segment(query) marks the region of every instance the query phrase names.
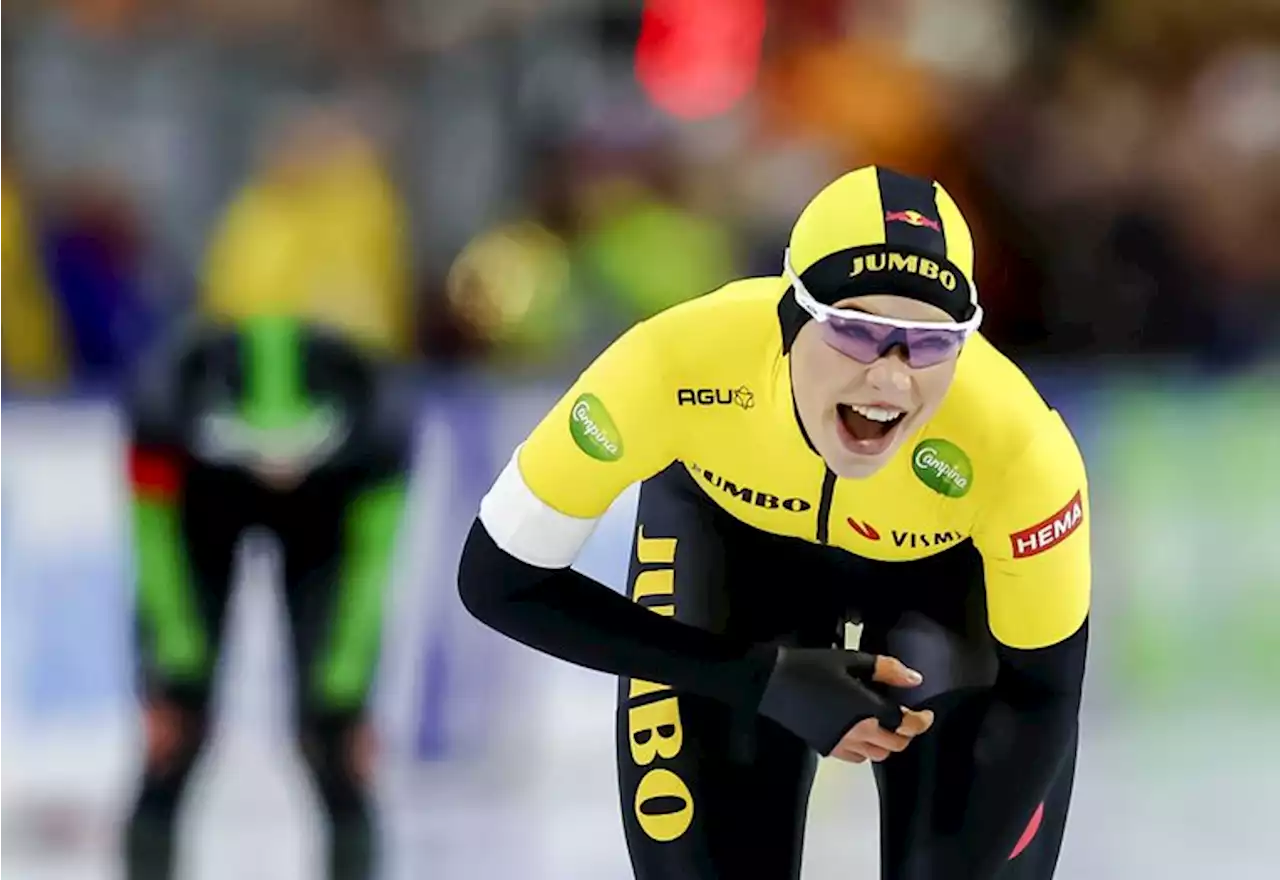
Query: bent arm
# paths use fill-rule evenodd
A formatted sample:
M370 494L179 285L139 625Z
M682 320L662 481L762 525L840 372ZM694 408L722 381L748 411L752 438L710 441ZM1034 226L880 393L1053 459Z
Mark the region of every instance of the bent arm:
M977 742L973 778L961 837L966 851L957 858L974 880L996 876L1046 795L1075 738L1085 671L1090 593L1089 496L1084 466L1074 441L1057 414L1053 415L1020 457L1009 466L975 530L975 541L984 558L989 622L997 643L999 672Z
M992 701L981 724L974 756L974 769L961 835L966 850L956 861L969 867L964 876L979 880L994 877L1009 858L1020 837L1054 781L1075 737L1083 683L1088 635L1088 620L1073 635L1055 645L1030 651L999 646L1000 667Z
M128 443L126 469L131 523L136 603L144 634L140 646L145 662L170 680L198 680L208 675L211 660L209 638L198 615L181 509L190 460L184 439L185 425L181 404L184 364L199 348L199 340L183 337L170 341L148 356L145 366L127 385L124 402Z
M494 629L523 644L566 661L603 672L661 683L738 706L756 706L773 666L774 648L763 649L658 615L604 585L570 568L543 568L520 559L498 546L480 518L476 520L466 542L459 571L459 594L470 613Z
M756 705L772 667L773 653L653 613L605 585L569 568L599 519L624 489L666 468L679 452L678 413L674 412L675 386L665 379L660 333L652 320L638 325L615 342L587 369L522 444L481 504L480 514L466 542L459 571L459 591L464 604L475 617L505 635L552 656L599 671L666 684L734 704Z

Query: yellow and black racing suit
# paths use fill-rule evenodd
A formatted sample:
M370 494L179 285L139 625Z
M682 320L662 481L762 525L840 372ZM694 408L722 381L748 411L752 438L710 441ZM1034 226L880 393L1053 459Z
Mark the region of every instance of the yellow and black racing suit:
M1072 782L1090 597L1088 491L1082 460L1069 430L1018 369L978 334L967 341L942 407L883 469L866 479L839 479L812 448L797 417L778 315L787 282L768 278L740 281L664 312L626 332L590 366L519 448L482 505L459 567L460 595L474 615L509 636L568 661L620 675L617 752L624 822L633 868L641 880L798 878L805 811L817 757L836 744L802 736L757 712L780 646L827 648L841 643L844 622L862 622L862 650L895 655L925 676L919 689L880 692L893 702L936 711L935 727L874 768L881 802L882 876L889 880L1048 879L1057 861ZM568 567L598 518L628 485L642 481L627 599ZM834 731L836 740L858 718L847 718Z

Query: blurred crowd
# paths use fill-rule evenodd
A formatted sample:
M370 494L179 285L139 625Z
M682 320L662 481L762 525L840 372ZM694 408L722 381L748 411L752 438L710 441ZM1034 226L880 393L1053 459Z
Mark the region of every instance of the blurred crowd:
M334 325L394 357L436 366L472 363L524 371L579 364L627 324L742 275L776 274L790 225L812 193L841 172L872 161L943 180L974 225L987 335L1016 357L1175 356L1219 369L1242 368L1277 350L1280 328L1280 3L1268 0L488 0L11 0L3 10L3 364L5 392L65 392L109 387L158 334L193 315L240 315L283 307Z

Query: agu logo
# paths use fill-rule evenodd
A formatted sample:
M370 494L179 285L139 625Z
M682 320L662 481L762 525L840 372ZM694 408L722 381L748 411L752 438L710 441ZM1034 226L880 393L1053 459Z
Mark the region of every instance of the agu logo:
M1024 558L1036 555L1045 551L1069 537L1083 522L1084 516L1081 492L1077 491L1071 500L1060 510L1047 519L1029 528L1010 535L1013 558Z
M709 406L735 404L744 410L754 408L754 394L746 385L735 388L682 388L677 390L677 405L682 406L688 405L699 406Z

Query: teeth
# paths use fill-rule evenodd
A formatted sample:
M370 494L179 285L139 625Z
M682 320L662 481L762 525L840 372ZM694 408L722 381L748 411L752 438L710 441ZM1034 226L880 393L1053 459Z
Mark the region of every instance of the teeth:
M879 422L888 422L897 418L902 415L904 411L896 409L889 409L871 406L850 405L850 408L855 412L871 420Z

